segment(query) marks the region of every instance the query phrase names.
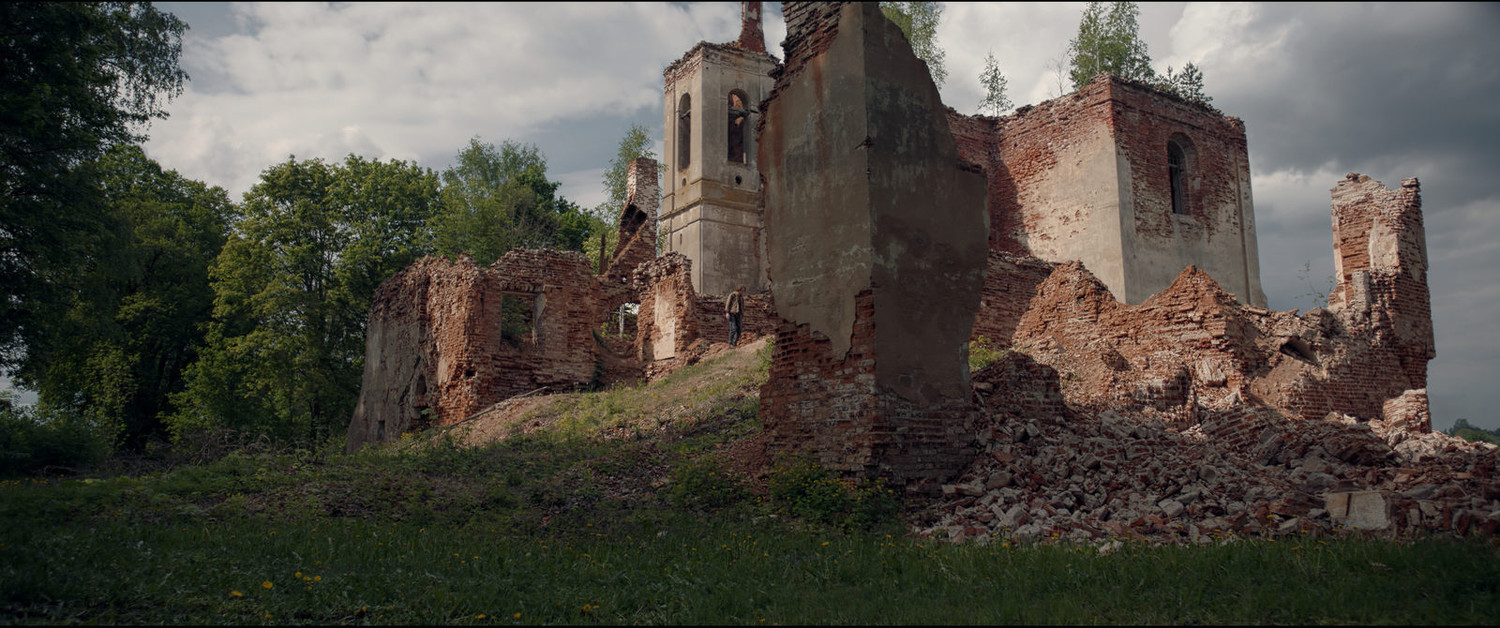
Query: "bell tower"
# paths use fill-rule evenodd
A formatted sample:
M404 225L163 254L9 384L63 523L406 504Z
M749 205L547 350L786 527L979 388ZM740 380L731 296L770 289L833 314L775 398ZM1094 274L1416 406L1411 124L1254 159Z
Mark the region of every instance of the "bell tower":
M664 238L662 252L678 252L692 260L692 283L697 294L728 294L742 284L755 293L767 287L762 241L761 185L755 160L754 127L760 113L758 104L770 94L773 83L770 73L778 62L766 52L761 26L761 2L742 2L742 28L739 40L724 45L701 42L664 71L664 158L660 224Z

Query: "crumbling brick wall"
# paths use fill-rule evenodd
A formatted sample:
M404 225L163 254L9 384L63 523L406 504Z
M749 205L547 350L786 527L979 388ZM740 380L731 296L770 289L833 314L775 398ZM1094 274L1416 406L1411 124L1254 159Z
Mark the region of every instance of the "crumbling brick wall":
M1425 387L1427 362L1435 356L1429 293L1426 275L1428 265L1419 184L1416 178L1405 178L1397 190L1386 189L1380 182L1363 175L1349 174L1332 189L1332 201L1336 286L1330 298L1330 309L1340 313L1354 325L1370 327L1371 332L1385 332L1394 336L1394 346L1412 389Z
M1008 348L1023 315L1028 311L1040 285L1051 275L1056 264L1033 257L1008 253L991 249L988 255L980 308L976 314L971 341L983 338L994 348Z
M695 311L696 297L692 288L689 259L678 253L668 253L636 268L634 277L641 299L637 316L636 349L639 359L647 363L671 358L684 351L698 336L698 318Z
M618 235L614 254L599 276L605 289L604 298L600 305L605 312L613 311L621 305L639 299L633 284L633 273L640 266L656 258L658 229L657 219L660 203L660 191L657 162L649 158L639 158L632 161L627 167L627 196L618 221Z
M596 375L597 345L591 332L599 321L599 285L582 253L547 250L516 250L507 253L490 268L479 268L465 255L455 263L439 258L426 257L381 284L376 293L369 318L366 339L366 366L347 441L351 451L369 442L387 441L412 428L455 423L502 399L541 388L568 388L589 383Z
M646 364L648 378L654 378L671 372L694 361L698 354L692 348L728 340L728 324L723 314L725 297L720 295L697 295L691 285L691 260L678 253L668 253L636 269L634 281L641 296L640 309L637 318L636 352L640 360ZM770 333L775 329L775 315L768 293L746 294L743 305L741 335L743 339Z
M1182 268L1192 263L1250 304L1265 305L1260 286L1244 127L1239 120L1118 77L1102 76L1073 93L997 118L961 115L950 109L947 117L962 157L984 165L988 179L987 201L991 250L1059 262L1079 259L1123 301L1136 304L1167 286ZM1186 148L1184 213L1173 213L1168 141Z
M1119 303L1079 264L1062 264L1037 288L1011 339L1013 346L1060 370L1069 401L1099 407L1155 408L1185 426L1199 422L1203 408L1222 410L1236 405L1269 406L1291 417L1313 420L1332 415L1382 423L1381 432L1420 433L1431 430L1425 407L1426 361L1432 357L1431 323L1425 279L1426 255L1421 230L1419 187L1413 178L1394 192L1361 175L1350 175L1333 190L1332 211L1340 282L1328 307L1300 315L1241 305L1206 274L1190 266L1170 287L1135 307ZM990 283L1017 273L991 274Z

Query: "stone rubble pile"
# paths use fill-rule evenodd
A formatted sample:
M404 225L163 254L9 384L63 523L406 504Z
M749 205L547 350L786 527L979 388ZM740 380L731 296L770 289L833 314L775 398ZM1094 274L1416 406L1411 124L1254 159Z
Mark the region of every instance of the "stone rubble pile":
M1055 371L1017 352L974 374L975 395L986 410L975 437L982 452L955 483L942 486L943 498L925 511L925 522L913 532L945 540L986 542L1002 539L1024 542L1059 540L1106 543L1114 539L1137 539L1163 543L1207 543L1218 539L1361 531L1389 537L1437 533L1493 535L1500 524L1500 448L1431 432L1416 435L1335 415L1323 420L1290 419L1270 407L1246 407L1201 411L1197 424L1181 429L1175 415L1144 407L1087 408L1064 403ZM1242 432L1253 426L1256 439L1215 438L1217 433Z

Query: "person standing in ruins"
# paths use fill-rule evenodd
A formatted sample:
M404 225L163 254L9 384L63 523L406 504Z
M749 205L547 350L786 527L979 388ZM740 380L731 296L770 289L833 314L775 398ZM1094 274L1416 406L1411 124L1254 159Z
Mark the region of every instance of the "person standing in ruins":
M743 306L743 297L747 287L741 284L737 289L728 296L725 301L725 315L729 322L729 345L737 346L741 330Z

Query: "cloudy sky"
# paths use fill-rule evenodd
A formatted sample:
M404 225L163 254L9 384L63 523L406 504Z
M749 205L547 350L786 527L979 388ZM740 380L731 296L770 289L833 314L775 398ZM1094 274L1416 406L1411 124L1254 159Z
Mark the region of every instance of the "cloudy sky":
M264 169L289 157L340 159L351 152L371 158L412 160L442 170L471 136L495 143L508 139L537 144L566 196L588 207L604 199L600 175L629 124L644 124L660 138L662 69L698 41L727 42L739 34L738 4L259 4L159 3L189 23L181 62L192 78L185 93L170 105L171 118L153 125L146 151L164 166L241 195ZM1392 187L1411 175L1422 179L1438 355L1431 365L1430 391L1435 428L1448 428L1458 417L1491 429L1500 423L1500 121L1500 6L1483 4L1248 4L1143 3L1140 28L1158 71L1195 61L1217 108L1246 121L1265 290L1273 309L1313 308L1309 291L1326 291L1332 267L1328 190L1349 171L1367 174ZM1018 107L1060 95L1057 65L1082 13L1082 3L960 4L947 6L938 34L950 75L941 92L948 105L972 113L981 97L977 78L987 51L996 54ZM778 4L766 3L767 47L779 56L784 30Z

